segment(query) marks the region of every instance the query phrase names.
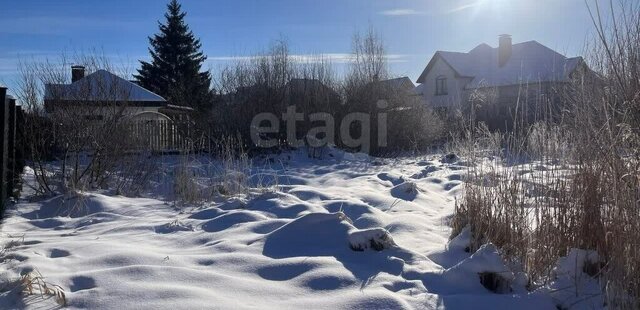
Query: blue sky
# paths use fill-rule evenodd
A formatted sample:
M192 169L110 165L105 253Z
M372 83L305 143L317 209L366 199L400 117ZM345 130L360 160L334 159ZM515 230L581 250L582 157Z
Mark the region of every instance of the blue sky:
M192 30L201 40L204 52L210 57L207 65L214 69L232 58L260 53L275 39L286 38L293 54L335 54L335 62L340 62L340 56L350 52L351 38L355 31L365 31L370 24L381 35L392 58L391 68L395 75L406 75L415 80L436 50L467 51L483 41L495 47L500 33L512 34L514 43L535 40L569 56L579 55L593 28L584 0L343 0L223 1L181 0L183 8L188 13L187 20ZM147 0L74 1L26 0L10 2L3 0L3 8L0 12L0 83L10 86L15 85L17 66L20 59L56 59L62 52L75 53L94 49L100 50L115 62L127 63L134 70L138 59L147 59L148 36L157 32L157 21L163 19L167 1Z

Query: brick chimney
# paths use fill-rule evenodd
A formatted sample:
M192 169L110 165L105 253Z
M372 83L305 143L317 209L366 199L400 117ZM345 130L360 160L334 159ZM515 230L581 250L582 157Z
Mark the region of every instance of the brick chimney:
M77 81L81 79L85 76L85 67L80 65L73 65L72 67L71 65L72 73L72 83Z
M505 65L511 56L512 54L512 42L511 35L507 34L503 34L499 36L498 59L499 68Z

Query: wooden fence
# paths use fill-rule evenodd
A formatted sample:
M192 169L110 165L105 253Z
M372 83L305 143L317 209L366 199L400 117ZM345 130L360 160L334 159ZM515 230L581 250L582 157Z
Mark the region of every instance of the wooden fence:
M81 122L79 127L77 124L60 122L49 122L53 132L53 141L51 149L48 153L50 159L58 158L65 156L78 150L76 146L72 151L64 149L70 140L86 146L80 150L89 154L93 153L93 141L110 143L101 139L116 139L118 149L127 152L149 152L164 154L191 152L209 152L211 148L210 134L205 134L202 130L198 130L192 121L186 120L157 119L145 120L134 120L123 118L115 122L105 122L101 120L89 122Z
M128 124L128 133L139 149L150 150L156 152L178 152L188 150L193 150L198 140L194 135L194 129L192 123L185 121L159 120L141 120L139 121L133 121Z
M7 95L7 88L0 87L0 132L0 151L2 159L0 165L0 217L3 214L9 197L13 195L21 174L24 167L24 153L22 149L23 142L22 138L24 119L23 112L20 106L17 106L15 99Z

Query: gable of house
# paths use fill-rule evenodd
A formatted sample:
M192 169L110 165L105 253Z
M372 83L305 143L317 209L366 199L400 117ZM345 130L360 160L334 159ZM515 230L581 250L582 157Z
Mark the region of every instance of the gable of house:
M424 98L434 107L441 107L454 105L460 103L462 98L465 86L472 78L463 76L452 67L438 52L432 59L420 79L420 84L415 88L415 92ZM442 81L444 89L437 90L437 80ZM445 90L444 93L440 91Z

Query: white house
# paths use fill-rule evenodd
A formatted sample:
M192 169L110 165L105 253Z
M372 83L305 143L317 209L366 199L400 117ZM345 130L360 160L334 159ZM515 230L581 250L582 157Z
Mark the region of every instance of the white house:
M46 84L44 98L45 110L49 113L54 113L66 109L73 109L75 115L81 115L87 119L99 121L106 118L108 113L117 113L137 119L144 120L171 120L164 112L171 107L164 98L134 83L105 70L98 70L86 76L84 66L72 66L72 84Z
M462 52L437 51L417 80L416 92L421 95L423 101L435 108L446 109L461 107L466 103L474 91L482 89L494 89L498 101L505 103L515 102L518 96L523 96L522 88L527 88L526 97L550 95L555 87L567 83L577 69L585 65L581 57L568 58L553 50L535 41L529 41L516 44L512 44L511 36L506 34L499 37L499 46L495 48L483 43L466 53Z
M194 110L189 107L171 105L165 98L148 90L133 82L122 78L106 70L98 70L88 75L84 74L85 68L81 66L73 66L71 84L45 84L44 102L45 110L50 117L57 117L57 119L78 120L74 124L88 131L92 130L94 125L100 125L113 120L126 120L130 136L134 139L138 139L139 146L156 151L168 151L185 149L191 142L185 138L191 136L189 114Z

